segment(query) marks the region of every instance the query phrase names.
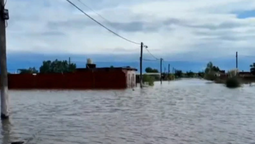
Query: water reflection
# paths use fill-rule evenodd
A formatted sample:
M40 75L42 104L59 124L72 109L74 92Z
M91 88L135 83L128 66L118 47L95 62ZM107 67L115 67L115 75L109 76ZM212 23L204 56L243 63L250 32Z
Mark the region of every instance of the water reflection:
M2 120L1 122L2 126L2 144L9 144L11 140L10 138L11 130L11 124L9 120L7 118L6 120Z

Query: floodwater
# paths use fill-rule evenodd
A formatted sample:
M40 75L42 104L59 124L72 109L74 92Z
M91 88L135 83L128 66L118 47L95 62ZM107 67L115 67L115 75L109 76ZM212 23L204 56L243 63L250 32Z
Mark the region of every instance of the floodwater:
M154 87L141 89L138 88L120 91L10 91L10 99L12 115L10 121L3 121L1 127L2 133L0 140L4 144L6 144L11 141L22 140L29 144L134 144L255 144L255 87L249 86L248 85L238 89L228 89L219 84L212 84L202 80L194 79L168 82L163 82L163 85L156 83Z

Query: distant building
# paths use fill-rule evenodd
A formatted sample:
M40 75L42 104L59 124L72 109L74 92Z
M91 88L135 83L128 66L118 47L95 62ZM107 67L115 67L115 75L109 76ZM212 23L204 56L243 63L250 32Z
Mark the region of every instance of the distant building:
M242 77L253 77L252 73L248 72L239 72L239 76Z
M102 67L98 68L94 67L95 68L77 68L76 71L78 73L83 73L90 72L99 74L100 72L100 76L98 75L96 75L102 78L100 79L105 80L107 79L105 78L109 78L109 80L111 79L112 81L105 81L108 83L116 83L116 84L120 83L124 83L127 84L123 87L128 88L135 87L136 85L136 73L137 69L128 67Z
M95 63L94 65L89 58L86 65L86 68L77 68L75 72L69 73L55 73L39 74L35 75L31 74L8 74L8 84L10 89L84 89L122 89L134 87L136 86L136 73L137 69L132 68L128 67L111 67L97 68Z

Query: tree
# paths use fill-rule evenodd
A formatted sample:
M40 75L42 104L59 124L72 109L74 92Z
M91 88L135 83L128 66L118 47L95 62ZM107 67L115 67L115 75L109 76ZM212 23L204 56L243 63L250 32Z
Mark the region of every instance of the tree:
M220 71L219 67L215 66L213 66L212 70L216 72L219 72Z
M194 77L194 73L195 72L190 71L186 72L187 77Z
M150 68L152 67L148 67L145 69L146 73L158 73L158 70L156 69Z
M254 76L255 74L255 64L254 62L251 66L250 64L250 71Z
M204 72L198 72L198 76L203 78L205 74Z
M216 66L214 66L212 62L209 62L207 65L206 70L205 68L205 73L215 72L219 72L220 70L220 68Z
M220 71L219 67L215 66L214 66L212 62L209 62L207 65L206 69L205 70L205 79L210 80L216 80L217 78L216 73Z
M180 70L176 70L175 72L175 76L178 77L182 77L183 76L183 72Z
M35 67L31 67L27 69L19 69L19 73L22 74L29 74L38 73L38 71Z
M40 73L63 73L74 72L76 68L76 64L72 63L69 64L68 61L64 60L65 61L60 61L56 59L55 61L51 61L49 60L47 61L43 61L43 63L41 67L40 68Z

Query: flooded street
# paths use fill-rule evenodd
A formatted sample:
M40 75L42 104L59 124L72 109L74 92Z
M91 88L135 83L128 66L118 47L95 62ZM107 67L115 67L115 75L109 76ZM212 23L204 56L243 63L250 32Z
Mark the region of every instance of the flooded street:
M9 123L4 121L1 126L2 132L0 140L5 144L10 140L23 140L30 144L131 144L255 144L255 126L255 87L245 86L238 89L228 89L221 85L217 84L209 84L205 81L197 79L190 79L168 82L163 82L163 86L156 82L154 87L141 89L138 86L135 90L111 91L10 91L10 99L12 115Z

